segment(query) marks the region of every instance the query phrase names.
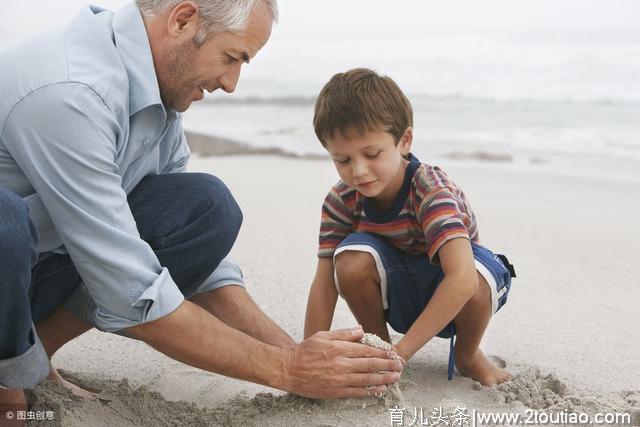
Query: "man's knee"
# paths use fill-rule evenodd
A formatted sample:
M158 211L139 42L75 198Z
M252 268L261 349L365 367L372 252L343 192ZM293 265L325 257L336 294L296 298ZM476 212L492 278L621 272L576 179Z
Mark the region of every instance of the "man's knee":
M356 251L344 251L336 256L335 261L335 269L341 292L343 296L366 289L365 284L370 283L379 284L380 281L375 262L372 255L366 252Z
M179 242L196 239L208 245L211 239L235 240L242 222L242 212L225 184L215 176L203 173L178 173L145 177L129 196L129 203L142 238L152 243L152 247L163 247Z
M238 232L242 223L243 216L240 208L232 194L224 182L217 177L206 173L193 173L193 190L198 192L201 196L200 198L205 205L212 207L211 211L216 221L225 223L227 227Z
M15 271L30 270L37 258L37 252L36 248L37 238L37 232L30 218L26 204L16 195L5 190L0 189L0 253L3 259L3 265L11 270Z
M199 218L202 223L199 227L202 231L203 243L207 246L211 246L211 250L228 252L233 245L239 232L243 218L241 210L227 186L218 178L212 175L203 173L192 174L190 186L191 191L197 192L198 196L194 202L201 205L198 209L204 214Z

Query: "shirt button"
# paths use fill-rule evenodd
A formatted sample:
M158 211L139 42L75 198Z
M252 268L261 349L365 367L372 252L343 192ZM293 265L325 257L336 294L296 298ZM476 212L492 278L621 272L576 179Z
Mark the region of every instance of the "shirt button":
M143 141L142 140L144 146L147 146L149 142L149 138L144 138Z

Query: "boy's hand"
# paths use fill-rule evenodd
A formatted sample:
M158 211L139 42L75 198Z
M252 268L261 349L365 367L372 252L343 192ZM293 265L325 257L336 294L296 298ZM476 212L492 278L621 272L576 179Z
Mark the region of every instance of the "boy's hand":
M315 398L363 397L384 393L387 385L398 382L403 365L393 359L394 353L357 343L363 336L362 327L358 328L318 332L298 345L290 352L288 372L289 379L288 390L298 395Z
M402 365L403 370L407 363L407 361L401 352L396 345L393 345L394 349Z

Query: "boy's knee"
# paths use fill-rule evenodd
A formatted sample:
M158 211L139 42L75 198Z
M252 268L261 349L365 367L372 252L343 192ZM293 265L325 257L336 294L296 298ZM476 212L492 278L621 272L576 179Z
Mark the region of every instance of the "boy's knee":
M355 251L344 251L336 256L334 266L340 287L342 292L349 292L351 288L362 289L362 284L369 282L380 283L379 277L373 256L367 252Z
M481 273L477 272L477 276L478 280L477 284L477 288L472 298L485 300L486 299L490 300L491 296L491 291L489 285L486 280Z

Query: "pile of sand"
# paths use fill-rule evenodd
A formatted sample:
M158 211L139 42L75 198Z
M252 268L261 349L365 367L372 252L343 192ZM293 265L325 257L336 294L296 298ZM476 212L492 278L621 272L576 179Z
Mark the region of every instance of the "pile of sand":
M32 396L35 400L34 410L54 410L57 415L55 425L74 426L127 426L134 425L163 426L167 425L184 426L223 425L227 426L254 425L266 426L297 425L333 426L344 425L389 425L391 407L404 408L404 420L411 420L419 407L426 411L442 407L442 413L451 415L459 407L489 411L511 412L524 414L527 409L551 412L583 412L589 414L614 412L631 414L632 425L640 425L640 391L629 391L616 394L599 395L570 387L551 374L529 366L517 368L513 380L494 387L485 387L467 378L457 378L456 397L447 396L431 401L413 397L424 395L424 390L432 388L427 384L420 384L403 376L400 386L407 398L374 398L319 401L284 393L259 393L253 396L239 394L218 408L202 408L186 401L169 401L144 386L135 388L126 380L117 381L101 380L65 372L64 376L85 387L101 391L95 401L79 399L57 384L47 382L37 387ZM411 378L413 370L410 366L404 370ZM434 397L443 395L432 389ZM50 421L41 425L52 426ZM40 425L35 421L28 425ZM476 405L481 402L482 409Z

